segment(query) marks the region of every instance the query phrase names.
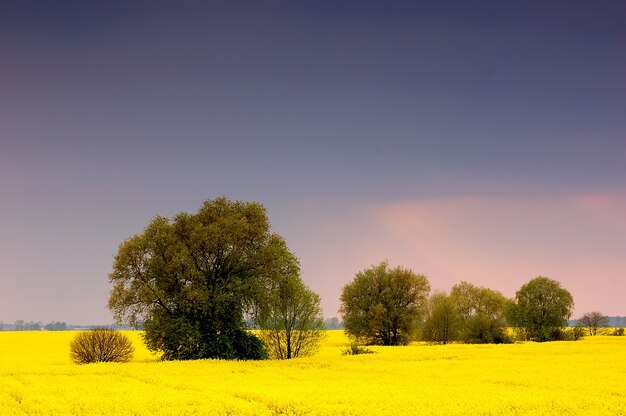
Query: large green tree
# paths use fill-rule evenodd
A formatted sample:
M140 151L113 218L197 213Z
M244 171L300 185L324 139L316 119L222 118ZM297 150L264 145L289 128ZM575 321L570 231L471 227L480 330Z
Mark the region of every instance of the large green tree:
M302 281L297 274L286 274L271 281L265 296L264 306L257 320L260 330L261 339L265 342L270 356L280 359L288 359L312 354L318 347L325 334L325 328L319 296L308 288Z
M390 268L387 261L357 273L353 281L344 287L341 296L341 311L346 333L369 344L392 345L406 344L414 336L426 309L430 287L427 278L402 267Z
M265 208L258 203L232 202L223 197L204 202L196 214L180 213L172 219L155 217L141 234L134 235L120 245L109 279L113 286L109 300L109 306L118 322L125 322L133 325L144 324L146 344L150 350L163 352L163 359L196 359L201 358L254 359L263 358L267 355L262 342L247 330L245 319L247 311L261 311L264 306L260 300L270 281L297 269L297 259L290 253L281 237L271 231Z
M472 343L501 343L510 342L505 330L506 326L505 313L511 301L499 292L485 287L479 287L467 282L461 282L452 288L450 296L454 301L460 316L460 339L465 342Z
M560 283L547 277L539 276L525 284L516 292L515 301L508 310L507 317L509 323L523 330L526 339L540 341L559 340L562 336L561 328L567 326L567 320L571 317L574 304L573 298L569 291L562 287Z

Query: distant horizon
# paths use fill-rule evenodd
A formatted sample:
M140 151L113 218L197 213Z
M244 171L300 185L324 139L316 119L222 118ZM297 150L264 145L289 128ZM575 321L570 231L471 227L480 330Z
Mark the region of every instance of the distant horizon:
M141 331L141 328L133 328L132 326L125 324L118 324L114 323L81 324L66 323L69 328L61 330L64 330L86 329L100 327L113 327L128 330L136 330ZM622 320L626 321L626 314L622 315L608 316L611 321L605 328L613 328L626 327L626 323L621 323L617 324L612 321L617 320ZM0 331L8 331L4 326L11 326L15 327L15 323L7 323L0 320ZM25 330L10 329L10 331L26 331L33 330L60 331L57 329L49 330L43 328L37 329L23 329ZM574 318L570 318L568 321L568 326L574 326L572 325L580 319ZM335 318L341 318L339 317L324 317L325 321ZM41 321L30 321L33 322L45 324L47 322ZM325 328L327 330L344 329L342 328ZM339 325L343 327L343 321L339 319ZM55 322L56 321L51 321L47 323Z

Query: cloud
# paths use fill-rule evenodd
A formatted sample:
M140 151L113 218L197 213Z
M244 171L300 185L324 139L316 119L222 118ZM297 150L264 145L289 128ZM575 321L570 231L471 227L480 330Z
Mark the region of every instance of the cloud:
M626 194L617 192L533 198L469 197L384 203L376 208L376 217L385 232L385 239L391 241L406 253L412 252L416 261L420 261L446 280L467 280L493 287L511 295L524 282L538 275L547 275L580 292L581 305L601 307L606 299L586 299L587 294L597 292L598 284L606 288L605 296L612 297L613 285L625 286L621 282L626 275L626 260L623 255L626 251Z
M350 281L356 272L386 259L393 265L401 265L427 275L434 289L448 290L461 279L495 289L511 297L522 284L539 275L545 275L558 280L574 294L578 314L596 308L612 314L626 314L620 293L626 292L626 192L606 192L569 195L530 197L499 197L471 196L417 200L401 200L362 205L344 205L333 210L326 207L324 214L301 229L302 234L293 240L302 255L303 276L315 289L321 292L327 315L332 316L338 307L338 299L342 286ZM315 213L316 206L308 206Z

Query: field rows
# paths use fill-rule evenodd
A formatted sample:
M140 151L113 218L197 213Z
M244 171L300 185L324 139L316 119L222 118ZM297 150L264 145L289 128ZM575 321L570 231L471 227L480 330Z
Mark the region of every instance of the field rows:
M125 364L95 364L79 366L70 363L68 346L74 332L0 332L0 415L341 415L553 415L557 414L604 415L626 415L626 337L589 337L580 342L532 343L505 345L451 345L441 346L413 345L406 347L374 347L375 355L341 356L347 342L341 331L331 331L319 353L314 356L288 361L235 362L209 360L186 362L161 362L144 348L138 333L128 332L138 348L133 362Z

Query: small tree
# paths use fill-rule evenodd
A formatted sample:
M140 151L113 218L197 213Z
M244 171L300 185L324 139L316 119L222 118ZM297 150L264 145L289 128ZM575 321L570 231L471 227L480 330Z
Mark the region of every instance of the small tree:
M587 328L591 336L596 336L598 328L603 327L607 327L609 323L609 318L605 315L598 311L586 312L581 318L577 319L579 323Z
M274 281L269 289L267 299L258 321L261 332L261 338L266 345L270 356L280 359L288 359L312 354L318 347L325 334L324 322L320 305L320 297L306 286L297 275L281 275Z
M78 364L83 364L99 362L127 362L132 358L134 351L131 340L125 335L120 332L110 328L94 328L77 334L70 344L70 354L72 361Z
M422 331L422 336L423 340L445 344L457 339L458 334L461 322L457 308L453 299L445 293L441 292L436 292L431 296L429 304L429 313Z
M408 343L410 339L416 335L417 328L426 309L430 287L426 276L416 274L411 270L398 267L391 269L386 261L378 265L357 273L353 281L344 287L341 296L341 305L340 309L347 334L369 344L390 345L400 345Z

